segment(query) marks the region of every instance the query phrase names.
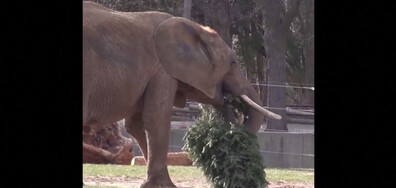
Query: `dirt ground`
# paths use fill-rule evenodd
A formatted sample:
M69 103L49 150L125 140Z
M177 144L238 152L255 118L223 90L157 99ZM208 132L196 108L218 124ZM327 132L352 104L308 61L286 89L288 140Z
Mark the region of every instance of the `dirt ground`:
M139 188L142 183L146 180L142 178L122 177L108 177L84 176L83 178L84 184L84 188L94 187L98 186L126 188L126 187L131 188ZM173 179L173 183L174 182L178 188L210 188L210 184L206 180L198 179L181 180ZM313 188L315 185L308 183L303 184L301 183L290 183L282 181L277 182L270 182L269 188Z

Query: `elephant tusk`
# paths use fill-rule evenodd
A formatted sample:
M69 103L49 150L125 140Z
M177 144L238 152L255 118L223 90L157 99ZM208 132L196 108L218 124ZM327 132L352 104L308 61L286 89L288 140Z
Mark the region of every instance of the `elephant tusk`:
M249 98L247 95L241 95L240 97L251 106L263 114L273 119L276 119L279 120L283 118L279 115L267 110L260 106Z

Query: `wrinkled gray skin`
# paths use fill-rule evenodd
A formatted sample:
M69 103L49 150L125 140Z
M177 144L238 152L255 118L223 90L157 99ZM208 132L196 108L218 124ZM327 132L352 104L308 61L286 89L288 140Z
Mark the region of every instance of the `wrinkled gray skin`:
M183 107L187 99L202 103L211 104L217 107L224 105L223 93L227 92L237 96L245 94L258 104L262 105L258 95L241 73L236 63L235 54L219 36L216 32L186 19L159 12L141 12L129 13L113 11L91 2L83 1L83 126L93 125L98 126L115 122L125 117L125 126L128 132L136 139L148 164L147 181L140 187L175 187L169 176L166 164L166 159L168 148L172 106ZM263 120L263 115L251 107L248 111L248 117L245 123L249 132L256 133L259 129Z

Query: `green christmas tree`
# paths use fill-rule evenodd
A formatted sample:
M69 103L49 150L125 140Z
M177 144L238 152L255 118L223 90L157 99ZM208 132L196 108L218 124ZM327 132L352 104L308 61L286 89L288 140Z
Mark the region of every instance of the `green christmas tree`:
M265 174L263 160L260 154L260 148L257 140L257 136L248 132L242 124L234 124L225 121L222 115L213 108L204 107L201 116L195 120L195 124L191 127L183 139L185 144L183 148L189 155L195 165L203 170L204 174L212 184L213 188L262 188L267 187L268 183L265 178ZM230 104L239 100L226 100ZM243 109L235 111L243 112Z

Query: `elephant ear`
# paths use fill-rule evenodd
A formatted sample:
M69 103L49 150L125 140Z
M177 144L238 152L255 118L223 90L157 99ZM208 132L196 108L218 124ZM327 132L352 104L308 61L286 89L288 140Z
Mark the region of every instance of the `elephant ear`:
M213 60L213 56L209 40L212 35L218 35L213 31L201 26L187 19L179 17L175 17L167 20L158 25L154 35L157 53L161 63L165 70L173 77L184 83L188 84L201 91L211 98L215 97L216 86L218 81L215 74L215 65Z

